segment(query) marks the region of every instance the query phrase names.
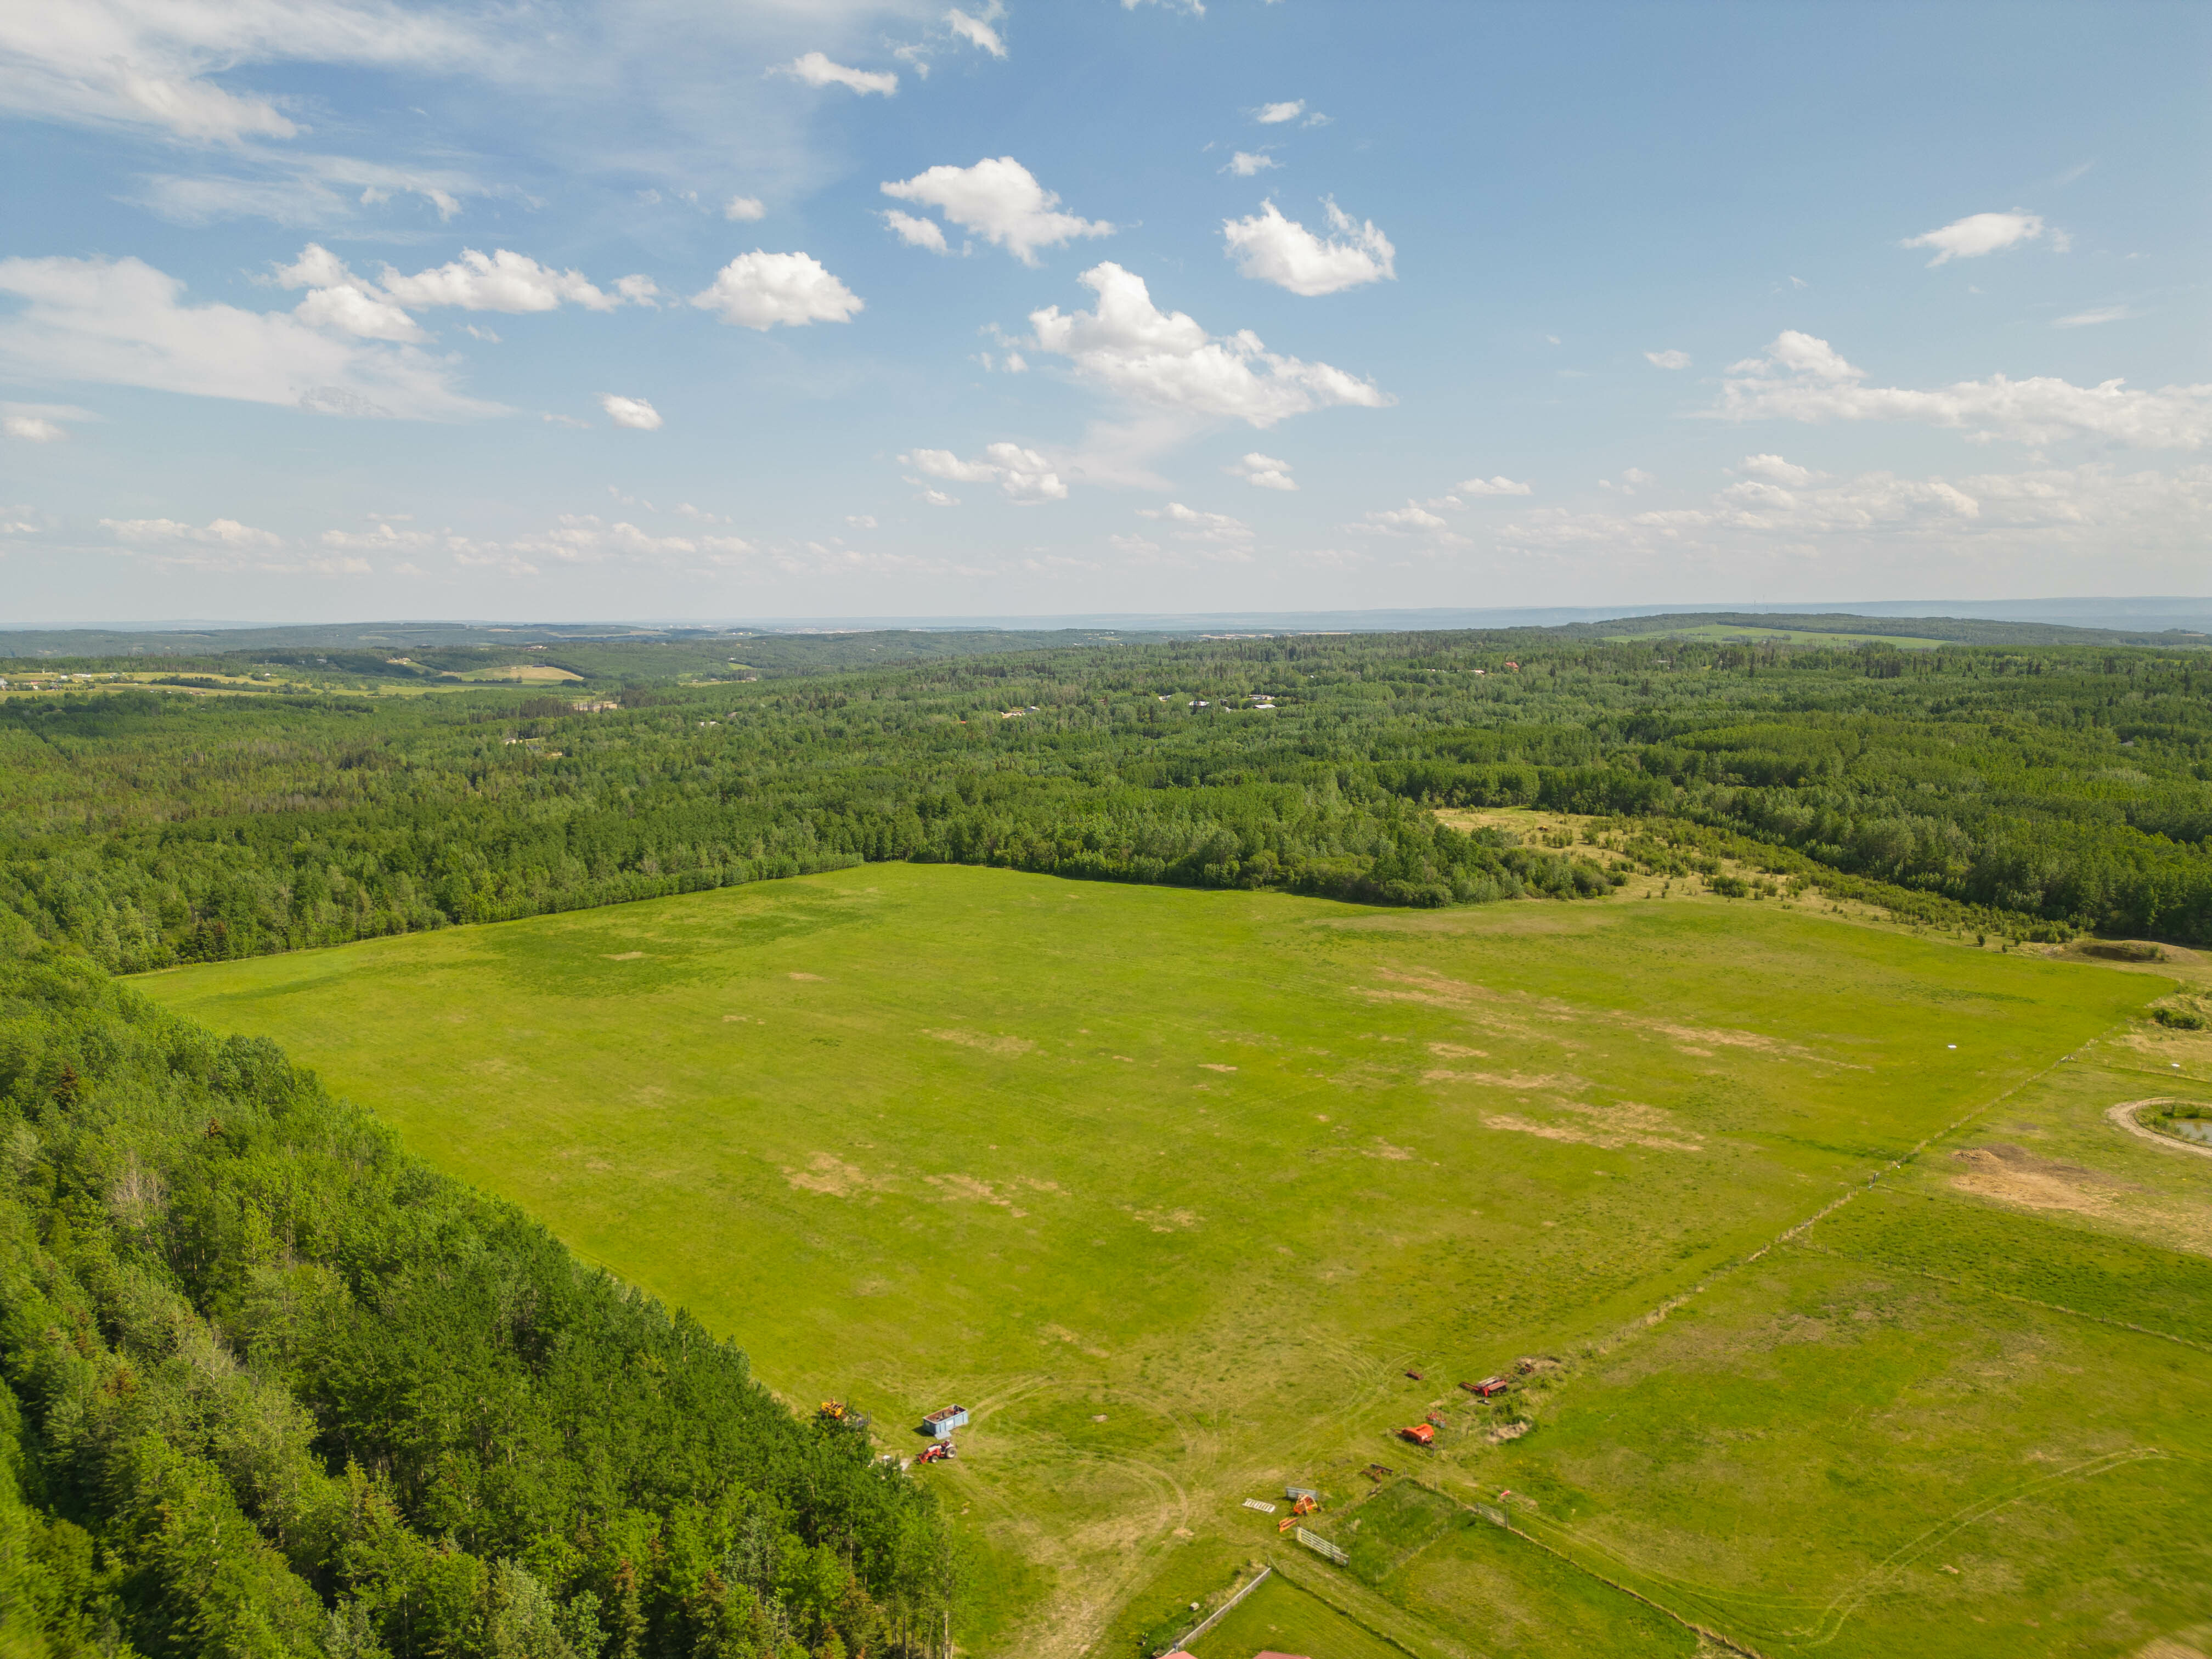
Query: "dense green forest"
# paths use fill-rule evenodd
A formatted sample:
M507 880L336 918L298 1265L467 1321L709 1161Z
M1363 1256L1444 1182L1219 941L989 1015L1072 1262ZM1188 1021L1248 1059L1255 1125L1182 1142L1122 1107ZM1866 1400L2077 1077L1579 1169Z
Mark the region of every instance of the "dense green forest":
M1272 887L1393 904L1463 903L1530 891L1572 897L1603 893L1603 876L1571 854L1440 827L1430 806L1527 805L1642 820L1647 863L1694 858L1717 836L1749 837L1774 867L1989 912L2015 930L2084 928L2212 942L2212 657L2195 651L1954 647L1924 651L1490 638L1463 634L1103 645L736 684L630 690L619 706L580 714L568 698L494 690L403 699L104 692L0 704L0 899L40 933L123 971L669 894L878 859L983 862L1095 878Z
M80 956L45 947L12 919L0 928L0 1650L13 1656L224 1656L224 1659L830 1659L939 1653L951 1583L947 1545L932 1498L848 1426L796 1419L750 1378L742 1353L574 1261L541 1227L410 1159L386 1129L327 1095L266 1042L222 1040L160 1012Z
M523 1216L434 1175L264 1043L219 1040L146 1004L108 974L617 902L885 859L994 864L1085 878L1286 889L1376 903L1447 906L1524 894L1602 902L1613 878L1566 840L1444 828L1435 807L1527 805L1598 816L1605 839L1646 866L1748 892L1717 856L1947 924L2049 937L2081 927L2212 944L2212 657L2192 648L1954 644L1923 650L1593 638L1555 632L1082 643L778 641L737 663L726 641L558 641L530 656L461 641L388 670L576 656L581 684L370 696L315 690L288 673L239 687L239 659L202 664L226 689L107 685L0 700L0 1656L385 1659L884 1659L940 1652L960 1574L930 1497L847 1427L793 1417L750 1379L740 1352L580 1264Z

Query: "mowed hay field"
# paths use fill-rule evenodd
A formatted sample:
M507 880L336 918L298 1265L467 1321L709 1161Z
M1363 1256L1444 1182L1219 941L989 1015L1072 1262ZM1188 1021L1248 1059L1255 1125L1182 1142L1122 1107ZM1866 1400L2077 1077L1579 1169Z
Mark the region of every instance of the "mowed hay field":
M146 993L219 1029L273 1036L445 1170L522 1204L589 1258L741 1340L762 1376L796 1405L850 1398L902 1452L921 1412L957 1401L974 1413L956 1463L928 1469L976 1548L963 1648L974 1654L1121 1656L1289 1547L1242 1499L1316 1485L1347 1568L1291 1552L1351 1630L1419 1655L1693 1652L1701 1638L1593 1574L1766 1653L2122 1654L2211 1617L2212 1272L2201 1231L2212 1165L2134 1140L2100 1118L2157 1064L2168 1087L2212 1094L2212 1066L2147 1056L2140 1010L2173 985L2158 975L1971 950L1767 902L1623 898L1407 914L1285 896L1079 883L980 868L884 864L798 880L150 975ZM1486 1407L1453 1384L1542 1361ZM1387 1437L1434 1407L1445 1422L1434 1452Z

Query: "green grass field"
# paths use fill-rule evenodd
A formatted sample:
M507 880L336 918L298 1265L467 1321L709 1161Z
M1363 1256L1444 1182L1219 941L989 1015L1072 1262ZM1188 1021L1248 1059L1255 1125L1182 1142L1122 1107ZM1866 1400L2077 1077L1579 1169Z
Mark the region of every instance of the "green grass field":
M902 1451L922 1411L957 1401L975 1414L957 1463L931 1469L978 1555L961 1645L971 1654L1113 1656L1226 1589L1245 1564L1287 1558L1354 1618L1338 1632L1285 1586L1314 1659L1364 1659L1364 1641L1418 1655L1692 1653L1698 1622L1767 1653L2123 1654L2212 1615L2207 1534L2212 1273L2199 1242L2212 1164L2131 1140L2100 1115L2154 1067L2212 1095L2212 1068L2148 1054L2138 1010L2172 985L2157 975L1974 951L1765 902L1623 900L1405 914L1285 896L1075 883L991 870L890 864L688 897L170 972L138 983L215 1027L274 1036L443 1169L524 1205L583 1254L743 1340L762 1376L796 1405L852 1398ZM1244 1498L1277 1498L1290 1480L1330 1495L1316 1528L1352 1551L1342 1570L1285 1544ZM2114 1183L2076 1204L2031 1202L2040 1160ZM1453 1385L1542 1358L1515 1393L1479 1407ZM1433 1452L1389 1438L1432 1408L1445 1420ZM1776 1247L1778 1237L1852 1194L1829 1219Z

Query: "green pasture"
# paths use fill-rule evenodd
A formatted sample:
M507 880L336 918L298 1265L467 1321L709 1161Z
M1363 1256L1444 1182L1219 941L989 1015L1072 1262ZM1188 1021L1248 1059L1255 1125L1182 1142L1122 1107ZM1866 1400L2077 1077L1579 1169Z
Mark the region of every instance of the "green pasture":
M173 971L138 981L155 999L222 1029L273 1036L445 1170L522 1204L584 1255L744 1341L760 1375L795 1405L853 1399L902 1452L922 1411L957 1401L975 1416L937 1481L977 1552L963 1645L971 1654L1125 1656L1173 1607L1215 1595L1242 1563L1289 1547L1242 1501L1301 1480L1330 1494L1329 1524L1349 1524L1376 1460L1435 1489L1440 1525L1329 1573L1403 1623L1416 1653L1687 1652L1693 1638L1593 1578L1609 1564L1790 1651L1810 1602L1875 1573L1919 1509L1998 1492L2011 1473L2106 1455L2086 1392L1960 1382L1957 1421L1987 1449L1963 1462L1944 1452L1944 1414L1883 1404L1886 1390L2013 1364L2021 1343L2118 1370L2113 1407L2173 1443L2165 1461L2115 1464L2065 1516L2090 1565L2068 1581L2045 1499L2021 1498L2014 1612L2089 1640L2066 1597L2105 1593L2112 1571L2158 1577L2177 1540L2136 1538L2105 1496L2185 1479L2187 1424L2206 1419L2197 1351L1991 1298L1802 1241L1743 1267L1746 1258L1951 1126L2022 1094L2172 986L2158 976L1964 949L1772 903L1614 899L1407 914L1273 895L1078 883L987 869L887 864L685 897ZM1528 1483L1567 1562L1454 1508ZM1665 1436L1687 1404L1711 1413L1729 1462L1694 1500L1668 1471L1707 1467ZM1869 1592L1826 1638L1838 1653L1869 1647L1902 1603ZM1532 1385L1477 1408L1453 1384L1544 1358ZM1895 1468L1904 1496L1887 1510L1826 1475ZM1675 1359L1695 1395L1654 1383L1666 1344L1738 1334ZM1847 1300L1838 1338L1790 1346L1778 1335ZM1428 1453L1388 1437L1433 1407L1446 1426ZM1982 1559L2008 1562L2015 1520L1983 1521ZM2010 1202L1942 1189L1961 1215ZM2127 1601L2154 1624L2187 1597Z

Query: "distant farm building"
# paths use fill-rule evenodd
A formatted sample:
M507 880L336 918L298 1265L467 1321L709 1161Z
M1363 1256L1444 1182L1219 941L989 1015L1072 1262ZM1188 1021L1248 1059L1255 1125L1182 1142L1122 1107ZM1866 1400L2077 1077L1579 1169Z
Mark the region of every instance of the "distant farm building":
M957 1428L967 1425L969 1419L967 1408L956 1405L932 1413L924 1419L921 1425L922 1431L934 1438L945 1439Z

